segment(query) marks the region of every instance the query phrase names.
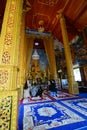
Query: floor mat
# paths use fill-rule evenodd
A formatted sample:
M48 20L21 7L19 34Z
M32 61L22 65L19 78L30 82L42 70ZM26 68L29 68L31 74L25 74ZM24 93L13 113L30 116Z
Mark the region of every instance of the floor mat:
M70 99L66 100L66 99L60 102L72 109L75 109L73 110L80 114L84 116L84 118L87 118L87 98L81 98L77 99L71 99L73 100Z
M56 96L54 97L50 96L50 92L48 91L49 92L44 93L42 97L37 96L39 97L32 97L31 99L31 97L24 99L19 102L22 104L24 104L36 102L40 102L52 100L57 100L71 98L76 98L80 96L78 96L67 93L59 91L58 91Z
M85 123L85 119L73 111L64 106L59 103L57 102L59 101L52 101L54 102L45 103L47 102L26 105L24 105L24 111L23 126L23 130L43 130L57 128L55 129L60 129L61 126L61 129L63 125L64 128L67 128L67 126L71 125L71 129L72 127L73 129L72 125L73 126L76 128L78 128L79 125L81 125L81 122Z

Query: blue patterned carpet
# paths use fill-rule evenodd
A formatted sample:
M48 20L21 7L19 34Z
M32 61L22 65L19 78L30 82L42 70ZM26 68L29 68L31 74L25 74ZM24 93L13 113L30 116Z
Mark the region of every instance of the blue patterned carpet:
M87 93L81 93L76 96L78 96L82 97L87 98Z
M17 130L47 130L45 129L54 130L87 130L87 98L67 98L69 99L64 99L49 101L40 102L27 104L26 105L22 104L20 105L19 110L19 119L18 123L19 129Z

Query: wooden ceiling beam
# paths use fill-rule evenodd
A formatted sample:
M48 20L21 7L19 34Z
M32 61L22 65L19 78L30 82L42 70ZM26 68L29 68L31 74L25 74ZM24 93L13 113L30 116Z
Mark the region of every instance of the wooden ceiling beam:
M85 3L84 8L80 9L79 13L77 13L79 14L74 17L76 17L74 21L77 21L87 9L87 1L86 4Z
M57 13L54 19L54 23L55 22L52 29L51 28L52 31L52 33L58 23L60 16L59 18L59 13L63 13L69 4L70 0L67 0L63 8L57 11Z

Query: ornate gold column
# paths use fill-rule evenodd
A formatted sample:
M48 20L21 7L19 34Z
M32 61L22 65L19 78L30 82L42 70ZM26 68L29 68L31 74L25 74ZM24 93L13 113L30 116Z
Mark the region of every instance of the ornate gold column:
M23 71L24 75L23 81L25 82L27 77L26 78L27 65L27 59L28 47L26 40L26 36L25 35L24 45L25 43L24 52L24 62L23 60L24 64L24 73Z
M31 38L27 39L28 48L27 59L27 70L28 72L30 61L31 61L32 51L33 51L34 39L33 37L29 37Z
M50 37L48 41L47 37L45 40L44 38L44 43L45 49L47 56L49 64L51 76L51 78L56 79L57 77L56 63L55 56L54 46L53 41L53 37Z
M54 48L53 37L50 37L49 40L49 46L50 50L49 48L50 52L50 57L51 63L52 75L53 79L57 79L57 72L56 65L55 52Z
M22 13L21 27L21 31L20 38L21 36L19 49L20 54L19 52L18 65L19 72L18 75L18 85L19 87L22 86L24 81L23 82L24 76L24 57L25 59L24 53L26 44L25 43L25 12Z
M64 44L64 48L66 61L68 75L68 79L69 93L76 94L74 93L79 93L78 90L78 86L76 82L75 82L73 70L72 59L71 55L70 48L68 40L68 38L67 31L64 17L61 13L60 16L60 22L62 34Z
M50 59L51 59L50 55L49 46L49 42L48 38L44 38L44 45L47 57L49 65L49 78L51 78L51 76L52 72Z
M20 98L23 98L23 89L25 81L25 77L26 65L25 67L26 63L26 57L27 49L26 51L27 46L26 48L25 34L25 16L26 12L23 11L22 16L21 24L21 28L20 37L21 37L20 42L19 49L18 64L18 76L17 85L19 89L20 87Z
M9 103L9 108L6 107L4 103L2 108L6 108L5 109L10 111L10 113L8 111L6 116L5 114L5 116L6 118L8 123L6 124L4 120L3 122L3 112L2 115L2 120L0 117L1 123L1 129L9 129L8 127L10 126L10 128L11 130L15 130L17 129L17 125L18 105L18 94L17 85L18 63L18 58L20 38L20 27L22 10L23 0L7 0L4 16L1 33L0 52L0 103L3 102L3 99L6 99L4 100L8 105L8 99L10 96ZM12 126L8 125L9 121L11 125ZM11 112L10 110L8 109L11 109L12 108ZM12 97L12 101L11 99ZM10 118L9 116L10 115ZM4 125L5 124L7 125Z
M24 1L20 0L8 0L6 6L4 17L2 28L1 35L1 43L0 47L1 45L0 58L0 87L1 85L0 90L15 90L17 87L17 81L16 83L17 77L17 72L18 62L18 58L20 38L20 28L22 9L22 2Z

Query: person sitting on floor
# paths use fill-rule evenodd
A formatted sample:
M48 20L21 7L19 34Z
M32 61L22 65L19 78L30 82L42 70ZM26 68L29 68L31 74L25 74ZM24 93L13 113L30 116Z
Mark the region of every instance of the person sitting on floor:
M29 79L27 79L27 83L28 87L31 87L31 83Z
M30 91L31 96L33 97L37 97L38 96L42 97L42 93L43 91L40 85L39 87L35 82L34 85L33 85L31 90Z
M36 95L37 96L43 97L42 96L43 91L41 87L41 86L38 86L38 91Z
M24 99L30 97L31 97L30 94L30 89L27 84L27 81L24 86Z
M49 85L50 95L51 96L57 96L57 91L56 86L54 80L51 80L50 83L52 84Z
M30 91L31 96L34 97L37 95L38 89L36 82L35 82Z

